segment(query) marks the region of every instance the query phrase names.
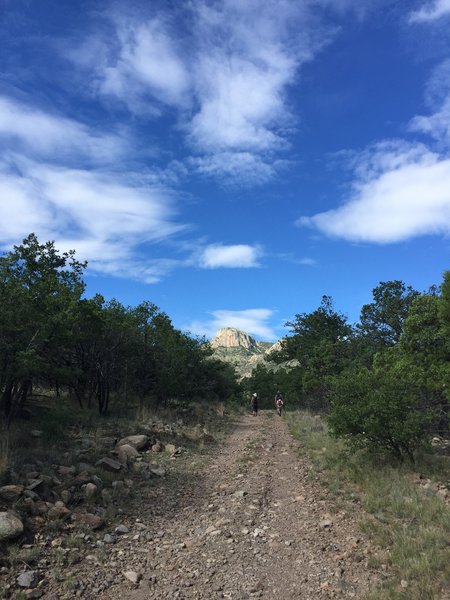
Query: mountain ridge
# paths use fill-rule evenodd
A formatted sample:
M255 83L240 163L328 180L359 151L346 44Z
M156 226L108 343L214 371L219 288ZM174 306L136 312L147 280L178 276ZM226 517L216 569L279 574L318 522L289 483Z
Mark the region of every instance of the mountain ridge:
M267 355L272 351L280 349L280 341L274 342L268 342L258 341L245 331L236 328L226 327L218 330L213 338L211 339L210 344L214 351L214 355L218 358L233 365L241 378L251 375L252 370L259 364L264 362Z

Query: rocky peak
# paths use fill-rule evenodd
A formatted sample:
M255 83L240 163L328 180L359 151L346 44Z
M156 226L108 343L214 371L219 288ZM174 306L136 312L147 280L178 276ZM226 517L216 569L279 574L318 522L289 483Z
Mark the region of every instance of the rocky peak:
M223 328L219 330L211 341L211 347L216 348L222 347L229 348L244 348L248 350L255 348L258 345L255 339L245 332L234 328Z

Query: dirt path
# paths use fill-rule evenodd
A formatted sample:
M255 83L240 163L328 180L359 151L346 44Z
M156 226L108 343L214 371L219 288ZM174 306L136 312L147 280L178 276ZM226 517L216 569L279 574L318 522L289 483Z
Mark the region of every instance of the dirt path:
M134 523L128 523L131 533L113 548L109 568L127 563L126 570L138 573L141 578L136 586L126 581L120 586L113 585L101 598L122 598L127 600L166 599L263 598L267 600L279 600L329 598L362 598L376 583L376 576L368 567L370 548L353 521L355 513L333 512L321 485L309 476L309 464L297 451L299 444L289 434L284 420L264 410L258 417L246 416L241 418L198 479L182 482L175 488L168 485L142 503L142 512Z

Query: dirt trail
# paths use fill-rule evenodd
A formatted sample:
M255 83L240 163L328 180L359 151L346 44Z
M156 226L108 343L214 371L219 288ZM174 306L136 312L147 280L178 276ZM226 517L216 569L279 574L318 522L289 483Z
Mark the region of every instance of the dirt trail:
M248 416L242 417L197 480L181 482L176 489L166 487L164 499L149 498L144 504L138 522L129 526L131 530L128 550L122 550L128 558L129 568L143 575L139 585L133 588L131 583L111 587L102 598L121 598L129 600L156 599L203 599L226 598L235 599L258 598L278 600L329 598L362 598L376 583L376 575L367 567L371 548L358 531L354 512L333 512L322 486L309 475L309 462L298 454L299 443L290 436L285 421L274 414L263 411L256 417Z

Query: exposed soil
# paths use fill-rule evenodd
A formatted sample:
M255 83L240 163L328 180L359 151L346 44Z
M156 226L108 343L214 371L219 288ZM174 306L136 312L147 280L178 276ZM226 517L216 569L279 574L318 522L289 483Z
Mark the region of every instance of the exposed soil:
M104 599L169 599L260 598L277 600L329 598L362 598L378 584L378 574L369 568L371 548L358 529L358 506L349 511L336 511L324 488L313 475L308 461L298 450L301 444L292 438L284 421L272 412L262 411L257 417L243 416L198 476L168 479L158 488L142 488L141 498L124 512L123 520L130 532L108 548L108 554L95 567L99 593L95 596ZM126 572L140 581L134 584L127 580Z

